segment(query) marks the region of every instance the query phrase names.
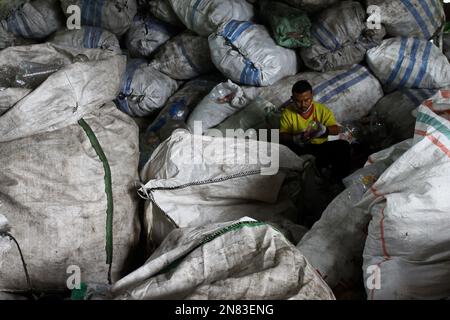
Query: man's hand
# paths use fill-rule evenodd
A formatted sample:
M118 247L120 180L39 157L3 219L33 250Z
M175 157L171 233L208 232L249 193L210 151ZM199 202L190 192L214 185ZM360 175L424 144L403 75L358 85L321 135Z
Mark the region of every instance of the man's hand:
M308 140L311 139L318 138L324 136L327 132L327 127L321 123L319 122L312 122L308 127L304 134L305 136Z

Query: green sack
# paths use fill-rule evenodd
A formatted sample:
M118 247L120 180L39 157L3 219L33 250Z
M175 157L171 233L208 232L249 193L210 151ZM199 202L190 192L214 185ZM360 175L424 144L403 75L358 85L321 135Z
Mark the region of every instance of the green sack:
M279 2L274 2L267 0L262 0L260 3L260 14L264 21L271 29L274 39L278 45L288 48L310 47L312 44L310 31L311 27L311 23L307 15L304 11L289 6Z

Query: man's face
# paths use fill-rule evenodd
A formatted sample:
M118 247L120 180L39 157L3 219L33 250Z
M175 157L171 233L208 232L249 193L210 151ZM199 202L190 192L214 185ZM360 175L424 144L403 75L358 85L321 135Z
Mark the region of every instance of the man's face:
M293 93L292 99L298 111L303 112L307 110L311 105L313 101L313 95L311 91L306 91L308 92L300 93Z

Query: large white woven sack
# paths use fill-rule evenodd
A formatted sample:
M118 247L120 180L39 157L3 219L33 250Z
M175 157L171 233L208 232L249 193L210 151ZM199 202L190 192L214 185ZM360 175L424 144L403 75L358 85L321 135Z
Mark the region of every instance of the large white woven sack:
M81 10L81 25L86 26L100 27L109 31L119 36L123 35L129 28L137 12L137 4L136 0L61 0L61 6L65 14L69 17L74 13L67 9L69 6L74 5L78 6Z
M401 36L418 37L424 39L430 39L440 28L445 21L445 15L443 7L443 2L440 0L365 0L367 7L373 5L378 7L371 15L375 22L377 18L374 14L379 14L380 22L386 29L389 36Z
M388 128L391 141L397 142L412 138L414 134L414 129L416 120L413 111L423 102L435 94L437 90L423 89L402 89L389 94L380 99L369 113Z
M448 191L450 187L450 115L450 90L446 89L439 92L420 106L418 110L414 141L414 145L387 170L372 187L371 192L366 194L359 206L369 212L372 218L364 251L364 270L371 270L365 273L365 282L368 299L446 299L450 293L450 252L449 248L450 238L448 231L450 227L450 204L448 200Z
M26 61L50 62L57 58L67 63L35 89L30 91L9 109L0 119L0 214L8 219L12 227L10 231L20 246L31 282L28 283L18 248L14 243L0 248L1 268L0 291L27 291L31 287L35 290L67 290L68 266L80 267L82 280L105 283L119 279L127 269L127 265L139 238L139 224L137 216L137 201L134 186L138 178L137 167L139 154L138 143L138 129L133 120L119 111L111 101L119 90L120 78L125 66L124 58L102 50L91 49L70 51L65 47L58 47L47 44L29 47L10 48L0 52L0 65L10 65ZM70 57L77 53L83 55L87 61L73 62Z
M302 72L294 76L283 79L271 86L258 88L254 87L243 87L244 93L250 100L259 97L269 101L276 106L280 107L292 97L292 87L297 81L306 80L310 82L313 87L314 99L319 102L324 104L332 110L335 116L337 121L342 122L357 120L365 116L376 103L384 95L383 90L378 80L370 73L368 69L360 65L355 65L348 69L324 73L314 72Z
M304 300L334 300L334 295L304 257L282 234L267 224L245 217L236 221L219 224L209 224L195 228L184 228L173 231L142 267L116 283L112 290L116 299L129 300L166 299L251 300L281 299Z
M220 25L231 20L237 20L248 21L252 19L254 14L253 6L245 0L186 0L182 1L176 0L168 0L176 14L186 27L200 35L207 36L216 31Z
M277 45L269 33L265 26L246 21L231 20L218 28L217 32L210 35L209 40L209 44L211 52L211 58L217 69L234 82L245 85L260 86L268 86L273 84L284 77L295 75L298 69L298 64L296 52L294 50L285 48Z
M370 30L366 23L367 17L364 9L362 5L355 1L343 1L321 12L314 20L311 31L312 39L313 43L311 47L301 49L301 55L302 59L308 67L316 71L327 71L346 68L363 61L367 50L380 44L385 34L384 28Z

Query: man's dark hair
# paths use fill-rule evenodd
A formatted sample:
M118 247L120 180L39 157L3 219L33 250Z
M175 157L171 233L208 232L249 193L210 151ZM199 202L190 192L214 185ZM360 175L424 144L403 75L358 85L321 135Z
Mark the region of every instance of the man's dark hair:
M292 93L300 94L309 91L313 92L313 89L309 82L305 80L301 80L294 84L294 85L292 89Z

